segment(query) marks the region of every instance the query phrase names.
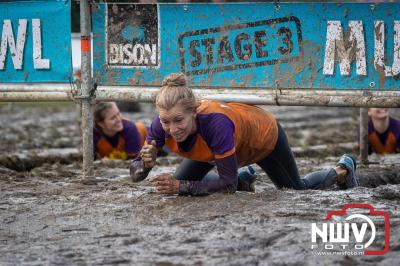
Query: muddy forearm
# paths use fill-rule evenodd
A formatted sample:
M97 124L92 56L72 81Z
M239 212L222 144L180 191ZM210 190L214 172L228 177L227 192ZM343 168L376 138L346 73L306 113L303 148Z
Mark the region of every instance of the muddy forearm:
M141 158L135 158L137 159L133 160L130 166L130 176L133 182L139 182L145 179L148 175L152 168L145 168L143 162Z
M237 171L237 164L236 155L234 154L230 156L222 159L216 160L216 163L219 176L218 180L204 180L200 181L180 180L179 194L184 195L205 195L216 192L234 193L237 189L238 180Z
M237 176L235 180L224 180L218 179L220 180L204 181L198 181L180 180L179 193L181 195L190 195L197 196L206 195L217 192L234 193L237 188Z

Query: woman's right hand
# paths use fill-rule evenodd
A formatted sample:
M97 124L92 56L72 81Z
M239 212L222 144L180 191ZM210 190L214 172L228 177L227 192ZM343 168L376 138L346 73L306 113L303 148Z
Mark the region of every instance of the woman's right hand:
M155 164L157 155L157 151L156 142L155 140L152 140L150 144L147 144L147 141L146 143L142 148L140 152L140 155L142 159L144 167L147 168L153 168Z

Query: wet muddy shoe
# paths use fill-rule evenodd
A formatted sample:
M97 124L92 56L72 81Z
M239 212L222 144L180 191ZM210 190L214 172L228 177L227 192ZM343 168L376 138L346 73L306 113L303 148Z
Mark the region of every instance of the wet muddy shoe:
M339 166L347 170L348 174L345 178L345 182L341 183L337 183L340 189L344 189L353 188L359 186L359 184L357 178L355 174L357 165L356 160L353 155L347 154L342 155L342 156L337 164L337 166Z
M254 184L257 176L255 171L253 167L252 166L248 166L239 169L237 191L242 191L255 192L255 188Z

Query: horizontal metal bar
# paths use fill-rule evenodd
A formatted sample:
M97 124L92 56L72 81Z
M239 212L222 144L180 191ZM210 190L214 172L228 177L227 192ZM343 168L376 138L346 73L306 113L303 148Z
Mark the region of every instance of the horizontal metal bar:
M75 85L72 83L0 83L0 92L31 92L29 91L36 92L70 92L73 90Z
M230 89L224 88L212 89L206 88L202 89L198 88L193 88L194 93L200 98L217 100L229 102L238 102L261 105L287 105L310 106L374 107L400 107L400 91L373 91L351 90L340 90L338 91L330 90L290 89ZM71 87L67 88L71 84L53 84L44 91L40 90L48 84L37 87L37 91L31 91L36 84L28 84L22 85L27 87L17 87L21 85L17 84L14 88L13 86L8 87L12 89L23 88L27 88L29 91L10 91L0 90L0 101L67 101L77 100L72 94ZM153 102L160 87L143 87L121 86L98 86L95 95L96 99L100 101L122 101ZM47 91L51 89L55 89L59 91ZM4 85L0 83L0 88Z
M326 90L322 90L303 88L292 89L290 88L249 88L243 89L243 87L232 87L227 88L219 87L190 87L196 92L201 92L217 94L242 94L246 95L251 94L265 95L274 94L277 92L295 94L303 94L328 95L344 95L367 96L378 96L393 97L395 96L400 97L400 90L396 91L384 91L362 90L336 90L332 89ZM147 93L151 93L156 92L161 88L158 86L117 86L98 86L97 90L107 91L114 90L122 92L127 91L141 91Z
M238 102L261 105L288 105L311 106L337 106L360 107L400 107L400 91L376 91L346 90L334 91L326 90L294 89L228 89L224 88L216 89L204 89L194 88L193 91L199 98L218 100L229 102ZM119 86L97 86L96 99L102 101L129 101L154 102L159 87L141 87Z
M71 101L74 99L71 93L67 92L0 92L0 102L29 102L40 101L44 102L59 101Z

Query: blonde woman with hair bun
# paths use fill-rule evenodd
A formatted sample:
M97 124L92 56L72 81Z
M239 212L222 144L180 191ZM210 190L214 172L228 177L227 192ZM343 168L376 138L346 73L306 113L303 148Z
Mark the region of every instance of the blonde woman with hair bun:
M130 169L131 178L134 182L138 182L146 178L151 170L155 166L157 150L165 145L169 147L172 152L176 153L184 158L174 175L166 173L155 176L150 179L157 192L162 194L203 195L217 192L254 191L255 176L253 170L249 165L256 163L265 171L278 188L309 189L322 189L332 185L336 182L341 188L350 188L358 185L355 175L356 162L351 155L343 155L336 167L309 174L301 179L284 131L272 114L258 107L239 103L226 103L215 101L197 99L191 90L187 85L185 76L180 73L174 73L166 77L156 98L156 108L159 115L154 119L139 157L132 162ZM213 174L210 170L216 166L218 174ZM245 170L238 173L238 168L246 166Z

